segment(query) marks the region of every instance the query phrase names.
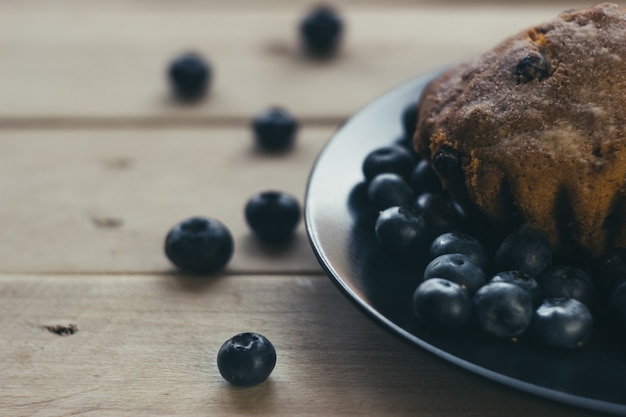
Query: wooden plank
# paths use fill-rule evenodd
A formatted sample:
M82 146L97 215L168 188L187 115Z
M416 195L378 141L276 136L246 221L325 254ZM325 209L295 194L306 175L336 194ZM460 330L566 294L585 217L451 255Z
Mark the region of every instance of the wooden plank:
M219 0L179 0L174 4L166 0L151 0L149 4L149 9L163 11L197 10L230 10L234 11L251 10L297 10L304 13L313 6L321 2L313 2L309 0L233 0L226 2ZM57 0L52 3L45 0L22 0L18 2L4 2L3 11L31 13L35 12L39 13L54 10L79 10L89 12L98 12L114 10L123 11L146 11L148 3L142 0L112 0L105 2L94 0ZM437 6L455 7L459 5L488 6L519 3L511 0L388 0L383 3L376 0L336 0L325 4L330 4L339 10L359 8L372 8L383 12L388 9L421 6ZM528 0L524 3L533 6L550 4L564 8L570 7L574 4L589 5L580 1L556 0Z
M203 128L91 130L0 130L0 214L3 243L0 247L0 272L124 272L169 271L173 268L163 254L163 244L166 233L174 224L196 214L217 218L229 227L235 239L235 254L226 272L319 272L320 268L310 248L302 221L292 242L280 247L269 247L256 240L244 220L244 206L248 199L258 192L274 189L291 193L303 204L306 183L314 159L335 128L305 128L300 132L292 149L284 154L264 154L255 148L249 128Z
M191 281L173 276L0 276L0 367L0 416L88 416L230 416L250 414L280 416L352 415L441 417L494 416L591 416L595 413L563 406L505 388L464 371L397 340L354 309L324 276L255 277L237 276ZM223 341L240 331L257 331L268 337L277 348L278 362L270 379L260 386L237 390L222 380L216 367L216 354ZM76 333L61 337L45 327L76 324Z
M245 120L272 103L286 107L302 118L341 121L383 92L423 72L484 51L504 37L554 16L563 9L563 4L491 6L460 5L451 7L409 5L381 10L373 7L346 7L344 11L347 28L343 49L335 59L320 62L309 59L301 53L296 34L296 25L302 14L302 9L251 9L215 10L208 6L204 8L154 8L135 2L135 8L113 8L59 7L55 5L33 10L13 6L0 15L0 125L23 124L35 119L53 122L129 119L172 121L189 119L216 120ZM196 105L184 106L172 100L165 75L167 65L173 57L187 50L198 50L214 64L215 78L210 97Z

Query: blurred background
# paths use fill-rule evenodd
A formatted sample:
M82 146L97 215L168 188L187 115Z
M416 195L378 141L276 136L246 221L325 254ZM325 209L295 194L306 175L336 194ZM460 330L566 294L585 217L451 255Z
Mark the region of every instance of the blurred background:
M480 52L492 46L505 36L537 23L538 17L550 18L564 9L587 5L580 1L424 1L390 0L384 2L347 0L330 3L344 19L345 27L342 47L333 59L311 60L302 55L298 37L298 23L317 2L272 0L268 1L232 0L134 1L26 0L0 2L0 93L0 120L4 125L36 120L54 122L72 120L123 123L155 121L162 123L184 119L229 123L248 119L270 104L285 106L303 120L317 123L341 121L380 94L418 74ZM164 74L169 61L176 55L189 50L199 52L211 61L215 72L210 99L193 106L179 106L171 102Z

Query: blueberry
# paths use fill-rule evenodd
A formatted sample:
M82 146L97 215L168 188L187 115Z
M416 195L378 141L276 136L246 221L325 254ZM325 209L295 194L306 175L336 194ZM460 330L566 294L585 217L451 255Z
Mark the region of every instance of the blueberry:
M449 232L438 236L431 244L429 252L430 260L445 254L460 253L468 257L475 263L483 268L487 266L488 256L485 247L475 238L469 235L458 232Z
M373 206L380 211L390 207L397 206L410 206L414 196L412 190L402 177L393 173L381 173L374 177L368 185L368 197Z
M171 85L176 95L182 99L189 100L197 99L205 94L211 79L211 68L208 62L199 55L192 53L188 53L175 59L170 65L168 73Z
M545 345L558 348L573 348L582 346L591 334L593 325L593 319L591 314L586 306L577 300L569 298L546 298L534 313L532 328L532 332L537 341Z
M276 362L276 352L274 347L270 341L262 335L257 333L248 332L238 334L227 340L220 348L217 357L217 363L220 374L230 383L237 386L250 386L259 384L266 380L274 369Z
M415 202L415 206L419 212L423 214L426 222L427 227L432 238L448 232L456 230L462 223L462 216L456 205L449 199L439 193L425 193L418 196Z
M261 149L268 151L278 151L287 149L292 145L298 128L298 122L292 115L285 110L277 107L272 107L262 112L255 117L252 122L252 127L256 142Z
M294 231L300 220L301 212L301 208L299 202L292 196L284 192L278 191L266 191L257 194L251 197L246 204L245 209L245 218L249 226L259 238L267 241L276 242L283 241L292 236Z
M532 277L520 271L504 271L496 274L489 282L505 282L517 285L527 291L530 296L534 306L540 305L544 297L541 288L536 280Z
M588 307L591 307L595 296L594 285L590 276L584 270L568 266L563 265L549 267L538 276L537 280L542 290L544 297L565 298L571 298L576 299L584 304Z
M422 159L415 164L413 169L409 176L409 183L417 196L426 193L440 193L442 190L442 185L438 176L431 166L428 160Z
M528 292L517 285L505 282L496 282L494 283L489 283L478 290L473 297L473 301L477 319L481 328L488 334L501 338L514 338L524 333L530 324L533 314L532 300Z
M609 311L613 317L623 324L626 323L626 281L622 281L621 283L615 286L611 293L609 298L608 305Z
M421 155L417 153L414 147L412 138L404 137L406 136L401 136L392 142L392 145L399 146L403 148L408 151L413 158L415 162L416 162L421 159Z
M538 275L550 264L552 257L552 251L550 245L543 235L533 229L523 228L508 235L497 250L494 259L496 266L498 270L518 270L534 277Z
M610 250L601 258L597 270L594 274L594 281L601 296L607 298L611 293L615 287L626 279L626 248L619 247Z
M462 166L462 156L459 151L448 146L443 146L435 152L432 158L432 163L435 170L442 178L453 179L464 177Z
M424 280L435 278L442 278L456 283L470 294L474 294L478 289L486 283L486 278L484 272L480 266L475 263L468 257L459 253L445 254L434 259L426 266L423 276Z
M210 273L221 269L228 263L232 256L234 247L232 235L225 225L216 219L201 217L192 217L175 225L168 233L165 240L165 252L170 261L183 270L196 273Z
M451 281L439 278L434 278L423 282L418 286L413 295L412 302L414 312L419 318L423 320L425 325L433 330L451 334L464 330L472 316L472 305L470 297L467 294L459 285Z
M403 254L418 253L421 249L425 248L428 242L423 219L413 210L407 207L399 207L391 207L381 212L377 219L375 226L375 234L378 241L383 247L393 253Z
M377 175L381 173L394 173L399 175L404 178L408 178L412 170L415 163L414 159L407 149L397 145L393 145L376 149L370 152L363 161L362 170L365 177L368 181L372 179Z
M542 81L550 76L550 64L545 56L532 50L530 53L522 58L516 66L514 70L514 74L519 82L526 83L533 80Z
M412 140L414 135L417 124L418 112L418 102L412 102L405 106L402 112L401 118L403 130L404 135L407 140Z
M322 56L326 56L330 55L336 51L343 31L343 21L332 7L325 6L318 6L311 11L300 23L299 29L302 42L307 51L313 55Z
M611 268L617 266L626 265L626 248L622 247L617 247L610 250L601 258L600 263L600 268Z

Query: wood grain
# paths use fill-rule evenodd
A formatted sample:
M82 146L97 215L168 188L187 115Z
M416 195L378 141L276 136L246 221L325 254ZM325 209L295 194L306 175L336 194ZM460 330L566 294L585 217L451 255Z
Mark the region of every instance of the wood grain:
M179 276L21 276L0 275L0 364L0 416L201 416L267 415L278 416L349 415L424 416L588 416L592 414L515 392L463 371L399 341L367 319L343 298L325 276L235 276L193 280ZM224 340L241 331L258 331L270 339L278 351L277 366L267 383L248 389L234 389L220 377L216 364L216 354ZM70 336L58 336L44 327L52 325L76 324L78 331Z
M0 16L0 54L2 61L0 72L0 125L21 125L33 119L66 124L77 121L119 120L176 121L191 119L244 121L271 104L286 107L303 119L341 121L385 91L423 72L481 52L495 45L500 39L554 16L563 9L563 4L537 5L510 5L505 7L460 5L453 8L415 5L385 10L369 7L348 7L344 9L346 30L343 48L333 60L317 61L302 55L295 28L303 12L298 8L215 9L209 6L201 7L154 7L135 2L133 7L60 8L49 7L33 10L13 6ZM171 97L165 75L166 67L173 57L188 50L199 51L212 62L215 75L211 93L206 100L191 106L182 106Z
M243 222L243 206L251 194L271 188L290 192L303 202L307 177L317 154L341 122L382 93L423 72L484 51L506 36L584 2L417 0L343 0L336 3L347 25L341 52L331 60L317 61L303 54L297 38L297 22L314 3L308 0L194 0L166 1L20 0L0 3L0 341L0 417L52 416L328 416L351 415L443 417L572 417L597 415L509 389L463 371L391 336L351 305L321 272L308 243L302 223L290 245L272 248L259 244ZM163 255L163 241L168 228L191 215L205 215L221 219L234 234L236 251L226 270L211 277L188 277L177 272ZM266 334L278 349L278 365L267 383L248 389L233 389L220 376L214 359L221 344L235 333L252 330ZM208 98L186 106L172 98L164 75L171 58L189 49L201 52L212 62L216 75ZM287 108L304 124L295 147L285 154L265 154L254 148L249 127L251 117L273 104Z
M293 240L285 245L271 247L258 242L245 222L244 207L249 198L261 191L278 190L290 193L303 204L307 179L317 153L334 132L334 127L301 129L291 150L278 154L264 153L256 149L250 128L196 128L121 130L0 130L0 217L4 244L0 245L0 272L146 272L168 271L173 269L163 253L163 244L166 233L176 223L194 215L213 217L227 225L234 236L236 249L226 273L255 272L320 272L320 267L313 255L301 222Z

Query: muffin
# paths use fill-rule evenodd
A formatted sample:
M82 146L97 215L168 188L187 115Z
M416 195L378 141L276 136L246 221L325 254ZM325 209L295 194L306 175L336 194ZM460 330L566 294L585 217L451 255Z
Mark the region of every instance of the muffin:
M597 257L611 247L626 245L626 142L626 11L614 4L605 3L585 9L565 11L553 20L531 28L507 39L481 56L448 69L430 83L421 94L414 143L417 151L430 159L444 186L462 207L484 220L492 235L503 235L523 225L537 229L548 238L556 252L573 256Z

